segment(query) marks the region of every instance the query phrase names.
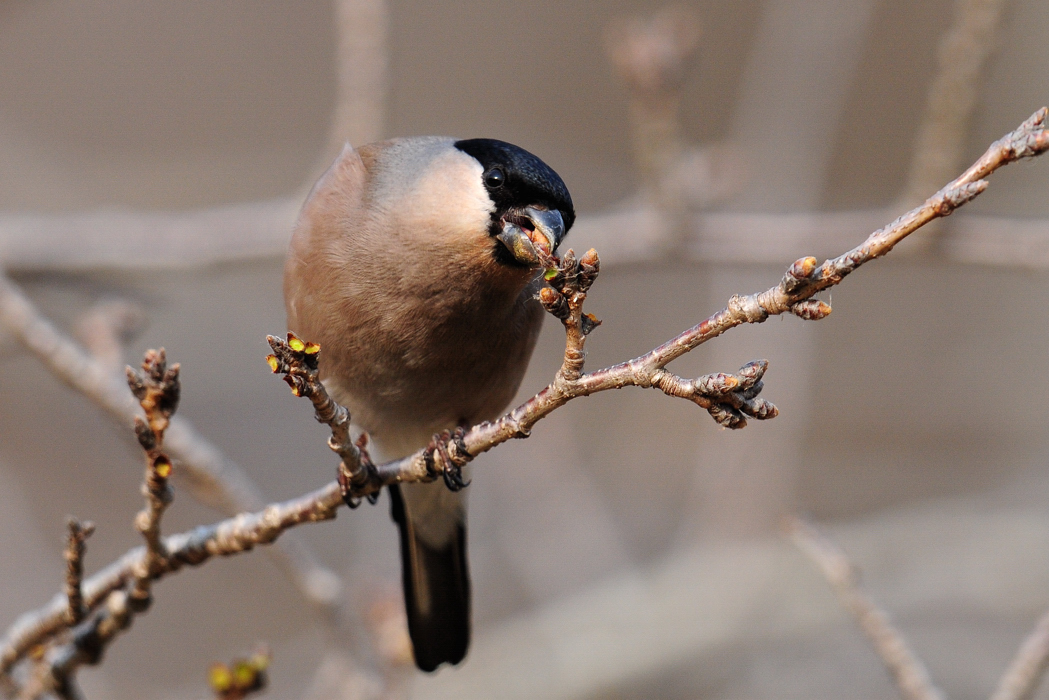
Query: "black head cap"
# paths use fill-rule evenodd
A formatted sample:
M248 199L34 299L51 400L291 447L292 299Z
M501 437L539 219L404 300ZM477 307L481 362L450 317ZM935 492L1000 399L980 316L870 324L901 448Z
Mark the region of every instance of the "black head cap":
M490 197L496 205L496 217L515 207L524 207L538 204L561 213L567 233L574 221L575 213L570 194L562 179L556 172L536 156L515 145L498 140L481 138L456 141L455 147L476 159L484 169L483 180Z

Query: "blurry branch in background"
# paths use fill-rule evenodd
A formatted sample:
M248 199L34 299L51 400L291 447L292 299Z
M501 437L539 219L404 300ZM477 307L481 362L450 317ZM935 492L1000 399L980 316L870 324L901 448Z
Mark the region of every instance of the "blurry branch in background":
M125 346L135 338L144 328L147 320L144 311L138 306L122 299L108 299L95 304L76 321L73 330L74 335L88 353L100 366L116 375L123 372Z
M199 565L214 556L238 554L272 542L295 525L334 518L345 497L366 496L387 483L431 480L442 476L452 484L465 461L509 439L527 437L533 425L573 398L631 385L657 388L668 394L692 400L725 425L741 427L742 414L771 418L775 408L756 399L762 366L749 366L736 375L712 375L689 381L666 372L665 365L733 327L790 311L805 319L823 318L831 308L811 297L839 283L860 265L887 254L898 242L934 218L943 217L980 194L988 184L983 178L1008 163L1049 151L1049 132L1043 127L1048 111L1044 108L1011 133L994 143L972 167L921 205L870 236L859 246L818 266L814 258L801 258L789 267L781 283L762 293L733 297L725 309L639 358L590 373L583 373L583 343L599 321L582 312L583 301L598 272L597 256L592 250L577 261L570 250L561 261L552 260L541 301L566 327L565 360L551 385L494 423L483 423L464 432L446 436L436 444L405 459L377 466L362 459L343 486L337 481L301 497L184 533L160 538L153 515L141 516L139 526L150 544L131 551L81 585L86 621L70 630L68 596L60 594L46 607L23 616L10 628L0 647L0 674L5 675L3 687L11 687L11 669L33 649L50 644L33 674L26 688L55 688L80 664L98 658L107 641L130 622L130 617L147 597L152 582L189 565ZM163 357L147 355L146 371L161 388L151 404L149 384L131 377L131 385L151 421L137 423L137 433L150 458L149 493L163 493L171 464L159 451L158 433L150 410L173 410L171 393L163 393L171 373L157 369ZM323 391L321 384L310 382L317 352L303 341L282 346L278 340L269 366L287 375L295 392ZM7 294L0 310L9 315L19 296ZM328 407L328 400L311 396L315 406ZM329 422L338 442L338 421ZM78 636L83 629L91 632L86 639Z
M1036 626L1023 643L1001 679L997 688L990 700L1030 700L1037 690L1049 665L1049 611L1038 622Z
M986 67L996 45L999 26L1008 0L955 0L953 23L940 41L937 54L937 69L929 89L924 117L918 131L909 172L902 196L902 204L910 207L960 167L965 156L972 117L984 82ZM929 231L932 235L924 237L920 245L927 249L934 245L943 227L938 225Z
M933 683L927 670L922 662L909 647L902 635L885 613L861 587L859 571L840 548L818 530L814 524L795 518L788 523L789 532L796 546L815 563L834 590L843 605L856 619L857 623L870 640L883 663L892 676L904 700L944 700L945 696Z
M94 350L105 349L105 356L98 358L90 355L74 341L61 333L6 276L0 276L0 325L41 361L54 376L92 401L123 426L132 426L138 413L134 399L128 392L126 384L114 370L113 352L120 344L119 334L123 327L124 316L131 312L111 304L108 311L97 309L85 319L80 330ZM197 500L228 515L261 509L266 502L259 490L241 468L227 459L185 420L173 419L166 436L166 448L178 465L179 480ZM341 584L337 576L321 565L313 554L297 539L289 538L271 552L281 569L297 586L306 600L323 608L331 606L338 597Z
M633 148L642 179L642 202L629 201L604 213L580 215L572 236L600 249L606 266L658 259L672 253L683 259L702 261L777 262L802 246L819 255L829 255L884 219L888 210L777 215L741 212L703 212L701 208L734 194L744 181L740 156L727 144L697 147L685 143L680 122L681 87L700 45L700 23L687 8L673 6L648 19L625 20L610 26L606 38L610 58L629 91ZM180 212L99 212L45 215L0 213L0 259L8 270L183 267L283 255L301 198L289 198ZM904 200L910 207L957 171L964 151L968 125L1005 0L957 0L955 22L942 41L938 73L931 86L925 121L919 132ZM335 10L337 32L336 94L322 168L346 141L357 144L381 137L388 54L388 11L383 0L338 0ZM1049 221L962 215L954 220L943 253L961 263L1049 268Z
M635 17L610 23L606 29L606 42L608 54L617 72L627 85L629 100L629 114L634 158L639 170L643 192L650 199L663 203L677 194L668 191L668 174L677 166L685 147L680 120L681 94L684 83L697 56L701 31L699 19L691 8L675 5L663 9L650 18Z
M334 6L337 41L335 67L336 76L335 97L327 141L318 164L320 170L326 169L347 141L354 147L379 140L382 136L388 80L388 12L385 0L336 0Z
M790 535L797 547L812 560L835 591L844 607L855 617L857 623L870 640L880 658L892 676L904 700L944 700L944 693L934 685L924 664L910 648L902 634L892 623L887 614L869 597L860 584L860 573L849 557L814 524L799 518L793 518L787 524ZM1046 613L1023 643L1000 680L991 700L1030 700L1037 690L1049 665L1049 613Z
M152 212L101 211L65 214L46 214L0 213L0 259L7 270L79 270L105 267L114 269L200 266L231 260L249 260L283 255L301 202L301 196L260 202L240 203L186 211Z
M682 5L672 5L647 18L634 17L611 22L605 32L606 49L613 67L627 87L629 123L634 161L639 173L641 201L627 206L653 208L659 215L660 236L652 246L657 254L670 255L683 253L691 234L694 210L731 195L741 185L740 158L729 146L694 147L686 143L681 122L681 104L684 85L697 59L702 32L700 20L692 8Z

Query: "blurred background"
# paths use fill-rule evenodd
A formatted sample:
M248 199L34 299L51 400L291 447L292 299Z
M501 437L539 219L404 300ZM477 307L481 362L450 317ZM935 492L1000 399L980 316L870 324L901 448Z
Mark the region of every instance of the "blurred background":
M1049 101L1049 5L1041 0L713 0L670 7L642 0L427 3L385 0L207 2L5 0L0 6L0 259L12 281L0 313L0 616L5 626L61 589L65 515L96 522L85 563L90 574L140 542L130 523L140 506L141 456L129 429L44 367L11 303L28 300L110 377L161 345L183 368L182 416L219 451L243 498L199 500L180 487L163 523L169 533L217 520L241 505L293 497L332 480L336 463L309 408L267 371L265 334L284 331L280 260L299 202L341 142L430 133L505 139L538 154L564 177L581 215L567 242L600 251L604 268L587 304L604 322L588 343L590 369L638 355L721 309L732 294L766 290L798 256L839 254L943 186L994 141ZM88 698L206 698L206 668L265 641L273 651L269 696L277 698L890 698L897 690L818 572L781 534L784 515L808 512L848 551L951 698L984 698L1049 601L1049 376L1049 163L1033 160L1001 171L978 201L851 277L829 297L835 313L817 324L781 317L719 337L671 367L682 377L731 370L761 356L771 362L763 394L782 411L776 420L725 432L695 405L636 389L577 400L537 426L531 439L502 446L476 460L469 495L476 638L464 666L428 677L399 666L399 562L386 500L289 533L287 549L219 560L159 582L154 605L80 681ZM544 387L560 363L563 333L550 318L520 396ZM286 574L298 561L321 573L307 581Z

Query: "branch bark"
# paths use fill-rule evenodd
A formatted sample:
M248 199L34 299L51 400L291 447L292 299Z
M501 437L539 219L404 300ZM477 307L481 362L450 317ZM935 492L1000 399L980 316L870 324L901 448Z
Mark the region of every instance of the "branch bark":
M0 323L43 363L55 377L91 400L123 426L133 425L137 414L135 402L125 383L103 363L86 352L73 340L59 331L6 276L0 274ZM247 474L236 464L230 461L186 420L174 416L166 434L167 450L180 466L179 476L196 499L228 515L262 509L266 500ZM271 552L278 565L311 603L324 607L333 604L341 587L338 576L320 564L315 555L297 538L289 538ZM7 667L0 658L0 672Z
M870 640L883 664L892 676L901 695L906 700L945 700L944 694L933 683L927 669L886 614L862 588L858 570L845 553L811 523L794 518L789 524L791 536L798 548L814 562L835 591L844 607L854 616L859 626Z
M86 540L94 531L94 524L89 522L83 523L72 517L67 520L67 526L69 533L64 557L67 563L66 583L67 613L68 624L72 626L81 622L86 612L82 593L83 559Z
M363 485L355 485L349 495L360 498L377 492L382 486L398 482L434 480L436 467L446 471L512 438L525 438L537 422L574 398L628 386L652 387L703 405L703 399L745 413L742 403L755 398L743 384L757 373L753 368L727 379L714 374L693 381L677 377L665 369L669 363L711 339L742 323L756 323L789 311L804 318L821 318L831 309L812 297L835 285L860 266L888 253L903 238L935 218L946 216L982 192L988 186L984 178L1005 164L1049 151L1049 133L1043 125L1049 110L1043 108L1005 137L994 143L972 167L921 205L871 235L859 246L818 266L813 257L796 260L778 285L758 294L731 297L728 307L638 358L589 373L583 373L585 337L599 322L582 312L582 303L599 266L595 252L588 252L579 262L569 253L546 273L551 292L544 292L543 304L566 324L565 361L551 385L495 422L479 424L450 442L445 451L450 460L437 465L432 451L422 450L409 457L370 469ZM307 495L160 540L158 547L134 549L83 584L84 606L94 611L104 602L119 610L119 599L110 595L127 585L144 566L155 581L188 565L200 565L215 555L230 556L276 540L283 532L301 523L332 519L343 502L343 488L335 481ZM62 593L42 609L25 615L9 629L0 648L0 674L6 674L29 650L67 628L68 598ZM0 304L0 312L11 313L6 304ZM314 406L327 406L323 400L314 400Z
M961 175L923 203L871 235L859 246L818 266L814 258L801 258L793 264L779 285L758 294L731 297L726 308L640 357L571 379L557 379L529 400L498 420L477 425L462 436L463 452L452 446L454 459L468 460L510 439L527 437L535 423L572 399L626 386L654 387L670 393L666 387L686 381L669 374L665 366L702 344L743 323L759 323L771 316L791 311L803 316L829 313L829 308L806 303L818 293L838 284L849 274L862 265L887 254L902 240L928 222L948 215L983 192L989 184L984 179L1000 167L1020 159L1037 156L1049 149L1049 134L1044 125L1049 110L1043 107L1013 131L992 144L983 155ZM365 496L388 484L431 478L424 450L413 455L378 467L374 478L354 495ZM570 336L566 352L573 350Z

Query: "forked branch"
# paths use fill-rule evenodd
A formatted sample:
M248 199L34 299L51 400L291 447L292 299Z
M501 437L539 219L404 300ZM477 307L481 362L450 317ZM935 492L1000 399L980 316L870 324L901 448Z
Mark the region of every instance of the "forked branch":
M984 179L1003 165L1044 153L1049 147L1049 135L1045 123L1049 110L1043 107L1012 132L992 144L973 166L926 201L868 237L861 245L818 266L815 258L802 258L792 264L779 284L761 293L732 297L725 309L638 358L575 377L576 365L582 372L583 316L569 316L565 364L553 383L497 421L478 424L464 434L449 450L453 460L464 462L510 439L527 437L535 423L572 399L626 386L657 388L671 395L680 395L672 390L690 385L688 381L669 374L665 366L699 346L740 324L762 322L771 316L790 312L804 319L819 319L830 313L830 306L812 297L837 284L857 268L890 252L904 238L934 219L945 217L983 192L989 184ZM353 493L359 497L373 493L386 484L432 479L424 450L408 457L376 467L374 478ZM566 274L558 267L558 275Z
M765 361L750 363L734 375L716 374L689 380L673 375L666 368L669 363L737 325L761 322L770 316L790 312L804 319L819 319L830 313L830 306L812 297L840 282L860 265L887 254L902 239L933 219L946 216L982 192L988 184L983 178L1008 163L1049 150L1049 133L1045 128L1045 107L1011 133L993 144L972 167L921 205L870 236L859 246L818 266L815 258L802 258L790 266L780 283L762 293L732 297L726 308L638 358L589 373L584 372L585 338L600 322L581 311L584 299L599 270L597 255L591 250L578 261L570 251L562 260L551 259L540 301L566 325L565 362L550 385L498 420L480 424L458 434L438 451L422 450L407 458L377 466L370 465L360 444L350 444L347 414L326 393L316 374L318 348L296 338L291 345L275 338L271 368L289 376L289 384L302 395L309 395L320 418L332 428L332 448L341 456L348 473L342 485L336 481L301 497L162 539L150 523L142 530L149 542L82 583L83 608L91 615L77 629L106 618L118 627L128 609L126 589L134 591L144 572L152 582L189 564L197 566L213 556L237 554L274 541L281 533L300 523L334 518L344 496L351 501L376 494L385 484L429 480L510 439L527 437L536 423L572 399L626 386L649 387L699 404L724 426L742 427L746 417L769 418L777 414L774 406L758 398ZM32 649L69 629L69 600L63 593L41 610L25 615L9 630L0 648L0 679ZM70 644L53 648L70 653Z

